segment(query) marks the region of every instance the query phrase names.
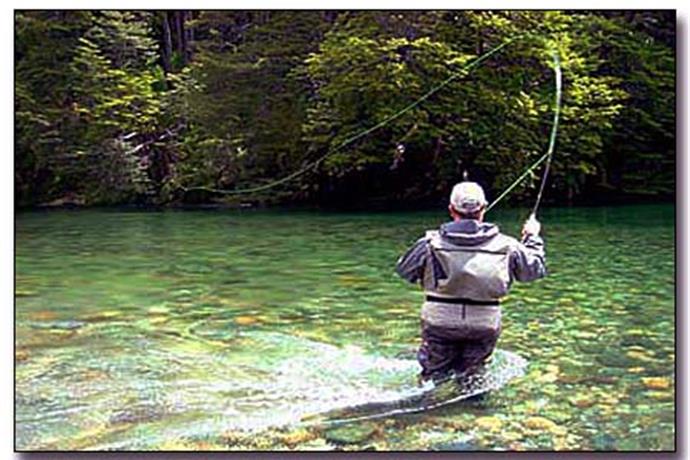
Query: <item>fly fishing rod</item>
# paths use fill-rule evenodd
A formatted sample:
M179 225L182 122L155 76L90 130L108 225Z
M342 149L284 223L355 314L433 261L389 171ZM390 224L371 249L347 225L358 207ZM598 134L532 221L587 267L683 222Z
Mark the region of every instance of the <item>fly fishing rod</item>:
M548 156L544 170L540 187L534 207L533 207L531 215L535 217L541 201L550 169L554 151L559 120L562 90L562 76L559 57L557 52L553 50L552 55L554 62L554 68L556 89L554 115L547 153Z
M544 169L540 186L537 198L530 214L530 218L536 218L536 214L542 198L548 176L555 147L560 114L562 94L562 75L558 53L554 49L551 54L554 62L555 90L555 100L552 124L547 152L538 159L529 167L511 184L486 208L487 212L502 200L506 196L541 164L546 160L546 165Z

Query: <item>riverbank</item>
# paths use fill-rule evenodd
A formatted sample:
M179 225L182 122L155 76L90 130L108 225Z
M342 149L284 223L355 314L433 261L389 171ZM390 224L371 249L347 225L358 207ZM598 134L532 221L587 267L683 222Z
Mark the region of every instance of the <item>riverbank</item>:
M115 203L111 204L87 203L84 197L70 197L33 205L15 206L15 212L50 210L105 209L154 211L167 209L176 210L202 210L225 209L239 210L258 209L283 209L333 211L357 211L361 212L374 211L420 211L445 208L447 198L407 202L390 199L382 199L349 203L335 203L307 201L299 202L271 198L266 196L252 199L242 198L224 198L195 202L173 201L161 204L141 203ZM546 196L541 207L597 207L660 204L676 204L676 196L610 194L603 200L592 195L583 196L569 204L563 204ZM532 206L531 202L518 203L506 201L500 206L519 208Z

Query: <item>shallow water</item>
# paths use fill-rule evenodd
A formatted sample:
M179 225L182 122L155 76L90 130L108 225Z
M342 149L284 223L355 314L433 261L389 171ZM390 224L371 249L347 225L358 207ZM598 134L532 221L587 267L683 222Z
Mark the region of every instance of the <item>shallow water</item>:
M16 222L16 446L20 449L425 449L480 450L507 449L665 450L674 448L674 208L668 205L542 210L550 277L535 283L516 286L504 303L504 324L499 346L528 360L527 374L485 397L417 414L362 420L335 427L297 423L306 417L351 405L402 398L418 392L414 351L418 341L418 313L422 294L396 277L393 268L398 255L426 230L445 220L443 212L346 214L285 211L197 211L173 212L60 211L19 213ZM490 215L508 234L516 234L526 210L501 210Z

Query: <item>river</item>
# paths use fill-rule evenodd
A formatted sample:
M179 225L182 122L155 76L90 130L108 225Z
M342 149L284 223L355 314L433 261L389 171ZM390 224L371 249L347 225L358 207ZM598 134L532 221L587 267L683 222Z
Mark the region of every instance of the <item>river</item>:
M674 448L675 315L674 209L671 204L588 208L554 208L541 210L549 277L531 284L516 284L505 302L500 351L517 354L527 362L525 374L486 396L421 413L355 421L335 426L303 423L311 415L369 401L401 397L417 388L414 350L418 344L421 292L394 274L395 259L426 230L446 220L444 212L352 213L265 210L172 211L148 212L108 210L21 212L16 217L15 385L16 447L21 450L51 449L200 450L352 449L403 450L668 450ZM515 236L527 211L502 209L486 216Z

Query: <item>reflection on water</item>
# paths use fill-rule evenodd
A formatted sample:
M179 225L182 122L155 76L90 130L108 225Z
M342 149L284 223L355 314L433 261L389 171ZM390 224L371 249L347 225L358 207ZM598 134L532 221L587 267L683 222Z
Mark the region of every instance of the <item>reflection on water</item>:
M527 375L482 399L417 414L355 421L339 427L294 423L311 415L349 406L418 396L414 350L417 344L420 293L397 278L392 269L398 254L427 229L444 220L442 213L336 214L297 212L114 212L98 211L23 213L17 216L16 271L16 439L18 449L366 449L672 449L674 444L674 220L672 206L639 206L614 208L544 210L542 214L550 277L529 285L517 285L504 304L504 331L498 346L528 359ZM503 211L490 215L509 233L516 233L525 212Z

